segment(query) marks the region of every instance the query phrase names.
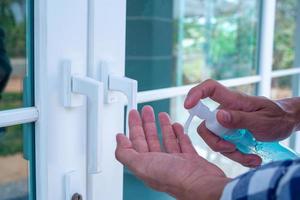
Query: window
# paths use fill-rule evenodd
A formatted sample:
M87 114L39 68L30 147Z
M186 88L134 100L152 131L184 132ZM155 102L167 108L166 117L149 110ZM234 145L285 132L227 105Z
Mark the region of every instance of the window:
M30 12L32 3L32 0L6 0L0 2L0 111L7 111L13 113L18 110L22 113L26 113L35 109L23 110L19 108L33 105L32 90L32 75L32 60L31 58L33 49L31 44L32 40L31 31L32 30L31 17L32 12ZM34 149L34 143L32 143L34 137L32 124L24 124L5 127L0 127L0 187L1 199L29 199L34 198ZM1 119L6 118L2 114Z
M257 74L257 40L259 20L259 1L239 1L241 0L229 1L224 0L210 1L207 0L203 1L188 0L183 3L184 8L180 8L180 5L176 6L174 10L175 15L174 19L176 31L175 36L174 54L177 61L176 81L178 85L195 83L210 78L220 80L232 78L248 76ZM182 1L174 1L175 4Z
M23 143L24 141L22 135L22 125L15 125L17 126L6 127L4 130L2 127L2 132L0 136L0 187L1 199L28 199L28 194L29 190L28 185L29 167L27 160L24 159L23 154Z
M152 105L157 112L162 111L169 111L175 121L184 122L187 117L187 112L183 107L184 97L193 85L208 78L216 79L226 86L254 95L261 95L276 99L299 95L299 76L300 72L299 45L300 18L299 14L300 2L295 0L260 1L252 0L185 0L149 1L127 0L126 52L126 75L139 81L139 90L138 99L140 107L146 103ZM194 132L199 121L192 125L191 137L199 153L220 166L231 176L242 173L245 169L211 151ZM131 183L127 183L125 177L125 187L130 188ZM295 138L291 138L291 144L295 144Z
M1 1L0 6L1 6L0 19L0 35L1 61L0 65L1 67L0 71L1 79L0 86L1 98L0 102L1 110L13 108L17 108L22 106L23 82L23 77L24 79L26 69L28 52L26 52L26 29L27 31L26 22L26 0L20 1Z
M285 1L281 0L277 0L276 6L275 21L274 43L273 66L273 70L285 69L289 69L295 67L295 60L296 36L297 18L300 18L296 15L298 11L299 13L297 0L289 0Z

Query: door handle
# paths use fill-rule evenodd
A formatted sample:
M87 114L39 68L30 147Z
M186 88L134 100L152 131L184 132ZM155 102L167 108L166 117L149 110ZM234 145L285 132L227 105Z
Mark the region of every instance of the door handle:
M101 172L102 158L102 144L101 146L102 138L102 119L101 111L103 111L103 84L100 82L86 76L80 76L72 73L71 62L69 61L63 61L63 79L64 97L63 101L65 107L72 108L77 107L82 105L82 100L79 95L86 95L90 106L88 112L90 117L87 123L88 127L87 142L87 163L88 173L92 174Z
M137 100L138 84L136 80L128 78L124 76L113 74L110 73L106 62L102 62L100 66L99 79L104 85L104 99L105 103L111 103L116 101L116 99L112 96L110 96L109 91L117 91L122 93L126 96L127 100L127 109L126 118L128 122L129 111L133 109L137 109ZM128 124L127 122L126 129L126 133L128 133Z
M110 75L109 78L109 84L108 88L111 90L118 91L124 94L127 98L128 102L127 104L128 108L127 107L128 111L129 111L133 109L137 109L137 81L129 78L115 75Z

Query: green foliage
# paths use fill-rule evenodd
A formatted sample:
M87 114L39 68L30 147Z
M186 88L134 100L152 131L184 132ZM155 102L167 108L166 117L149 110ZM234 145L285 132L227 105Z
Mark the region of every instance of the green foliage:
M299 6L297 4L298 0L278 0L276 6L276 15L275 32L274 36L275 40L274 45L273 69L285 69L294 67L295 51L295 40L296 34L295 36L296 22L297 10ZM292 84L290 75L289 77L284 77L276 79L273 83L274 87L287 88L291 88L291 84Z
M184 77L185 83L193 83L208 77L216 79L224 79L251 75L256 73L257 38L258 16L257 1L248 2L240 1L231 5L230 9L224 9L220 7L223 4L216 0L217 1L205 1L205 5L212 8L209 14L197 16L186 16L184 20L184 36L183 40L184 58ZM247 10L242 9L247 7ZM196 66L198 64L201 66Z
M204 9L211 8L208 12L203 11L204 15L194 16L186 16L184 19L184 37L182 41L184 54L184 79L186 84L197 82L205 78L210 77L216 79L223 79L253 75L257 73L258 55L258 29L260 16L259 15L260 1L235 1L231 4L220 0L208 1L204 1ZM284 69L293 67L295 42L294 41L297 9L297 0L278 0L276 6L276 16L274 42L274 54L273 69ZM290 77L280 79L279 85L283 87L290 86L291 82L289 81Z
M22 151L22 128L21 124L16 126L6 127L4 133L0 134L0 156L2 156L14 154ZM4 93L1 100L0 101L0 110L4 110L14 108L21 107L22 105L22 94L20 93Z
M12 12L11 7L12 3L18 3L22 6L26 0L0 0L0 26L5 32L5 46L7 51L10 58L17 57L26 57L26 22L16 23ZM22 126L13 126L11 127L6 127L4 133L0 133L0 155L5 155L14 154L22 151ZM0 102L0 110L4 110L14 108L22 107L22 93L3 93Z
M10 7L13 2L18 2L19 4L23 4L25 0L1 0L0 3L0 24L1 28L3 28L6 34L6 38L5 42L7 51L9 56L12 57L24 57L26 54L26 22L24 21L20 23L16 23L12 12Z
M20 125L16 126L7 127L5 130L5 133L2 135L0 135L0 156L12 155L22 151L22 126Z
M0 110L5 110L15 108L22 107L22 93L12 93L4 92L0 100Z

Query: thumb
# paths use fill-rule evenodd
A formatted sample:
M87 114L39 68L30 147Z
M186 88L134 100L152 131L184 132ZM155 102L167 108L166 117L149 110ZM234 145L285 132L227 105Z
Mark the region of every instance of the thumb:
M231 110L219 110L217 114L217 119L220 124L226 128L242 128L251 129L254 123L255 124L259 118L259 117L252 112L248 112Z
M117 144L117 148L124 148L126 149L133 148L131 141L124 135L122 134L117 134L116 138Z
M137 157L138 153L134 150L131 142L126 136L122 134L118 134L116 137L117 143L117 147L115 152L115 156L117 160L126 166L127 166L130 168L132 168L135 164L137 161Z

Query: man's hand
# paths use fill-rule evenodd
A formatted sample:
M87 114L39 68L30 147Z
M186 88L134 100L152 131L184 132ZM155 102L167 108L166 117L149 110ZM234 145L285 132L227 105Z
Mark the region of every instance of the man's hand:
M190 90L185 101L185 108L189 109L196 105L199 100L208 97L221 104L220 110L217 114L217 119L221 125L229 129L243 128L248 129L254 136L257 140L264 141L272 141L285 139L294 131L298 123L298 118L295 113L290 109L286 109L287 107L282 100L276 102L263 97L249 96L248 95L230 90L217 82L213 80L207 80ZM247 155L243 154L237 150L234 145L218 137L212 133L205 127L203 122L198 128L198 133L213 150L220 152L231 159L249 167L254 167L261 164L261 159L255 155Z
M157 190L168 193L178 199L185 200L196 200L219 199L225 185L229 180L221 170L216 166L210 163L198 155L193 146L188 136L184 134L182 126L179 123L171 124L169 117L166 113L160 113L159 118L161 128L163 136L163 149L160 145L157 134L157 130L153 110L150 106L145 106L142 111L141 117L136 110L131 111L129 117L129 139L125 136L121 134L117 134L117 141L116 158L147 184L151 187Z

